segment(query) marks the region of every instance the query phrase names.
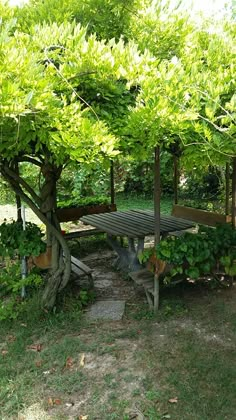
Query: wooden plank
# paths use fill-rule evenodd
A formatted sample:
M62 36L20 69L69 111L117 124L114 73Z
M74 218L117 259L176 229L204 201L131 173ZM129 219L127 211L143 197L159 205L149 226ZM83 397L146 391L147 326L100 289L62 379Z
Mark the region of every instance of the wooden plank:
M115 212L117 213L102 214L92 216L84 216L81 220L86 223L96 227L103 230L111 235L118 236L127 236L135 238L142 237L147 234L147 229L141 229L140 222L137 218L132 222L126 218L125 212ZM149 233L149 228L148 231Z
M82 216L87 215L96 214L100 214L106 212L112 212L116 211L116 205L114 204L100 204L96 205L89 205L76 208L70 207L72 208L58 208L56 211L57 217L59 221L59 222L63 222L74 221L79 220Z
M178 230L182 230L190 228L195 226L195 223L188 220L183 219L179 218L173 216L161 215L161 233L165 232ZM133 210L133 212L141 213L146 216L149 220L153 220L153 211L151 210Z
M68 233L64 234L64 238L68 240L76 238L85 237L100 234L104 233L105 232L101 230L96 228L92 228L94 229L81 230Z
M142 285L146 282L152 280L154 276L154 274L149 271L145 268L138 271L132 272L129 273L129 277L138 285Z
M80 277L87 275L88 274L78 268L76 265L72 264L71 263L71 268L72 272Z
M216 226L217 223L224 223L228 222L230 218L227 216L212 212L210 212L203 210L192 208L179 205L174 205L172 211L172 215L178 218L183 218L189 220L195 221L197 223L212 226Z
M154 215L153 211L132 210L125 212L105 213L97 215L91 215L82 217L82 221L104 231L110 235L119 236L126 236L132 238L139 238L149 235L154 234ZM187 220L180 220L178 218L171 216L161 216L161 223L160 225L161 233L186 229L194 226L194 223Z
M83 263L83 262L72 256L71 257L71 261L72 265L74 265L84 272L84 273L88 274L92 273L92 269Z

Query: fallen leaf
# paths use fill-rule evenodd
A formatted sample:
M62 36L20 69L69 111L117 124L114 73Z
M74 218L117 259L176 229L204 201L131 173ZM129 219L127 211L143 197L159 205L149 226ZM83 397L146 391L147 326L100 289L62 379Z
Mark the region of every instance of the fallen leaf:
M168 402L173 404L174 403L178 403L178 398L176 397L169 399Z
M48 398L48 404L49 406L53 406L53 399L52 398Z
M17 338L13 335L9 335L7 338L7 341L10 342L14 342L16 339Z
M72 368L73 364L73 359L71 357L67 357L66 362L65 368L66 367L68 369Z
M85 354L83 353L80 360L80 366L83 367L85 363Z
M62 401L59 399L54 399L53 402L53 404L57 405L61 405Z
M1 350L1 353L4 357L7 353L8 355L8 350Z
M40 344L31 344L33 345L28 345L27 348L29 350L31 350L39 352L42 350L42 345Z
M41 359L40 360L36 360L35 362L35 366L37 367L41 367L43 362Z

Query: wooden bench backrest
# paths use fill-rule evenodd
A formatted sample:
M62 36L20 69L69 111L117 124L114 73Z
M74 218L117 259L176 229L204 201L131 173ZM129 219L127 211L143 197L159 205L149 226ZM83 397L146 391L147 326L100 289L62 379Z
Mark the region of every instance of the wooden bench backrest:
M176 217L182 218L188 220L190 220L197 223L206 225L211 226L215 226L219 223L228 223L232 221L231 216L227 216L213 212L211 212L203 210L179 205L175 204L172 209L172 215Z

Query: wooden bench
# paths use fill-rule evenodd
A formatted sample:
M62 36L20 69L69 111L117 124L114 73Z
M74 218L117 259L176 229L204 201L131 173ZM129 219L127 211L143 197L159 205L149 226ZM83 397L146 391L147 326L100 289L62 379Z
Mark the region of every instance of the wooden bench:
M230 223L232 219L231 216L227 216L216 213L184 206L179 205L175 204L172 209L172 216L185 220L189 220L196 223L210 226L215 227L219 223ZM155 301L157 298L155 290L154 274L147 269L148 268L144 268L137 271L131 272L129 273L129 277L138 285L144 288L148 303L152 310L155 306ZM187 230L178 231L168 232L168 236L179 236L184 234ZM170 286L182 282L179 279L178 281L170 283Z
M99 234L104 234L104 232L102 230L94 228L90 229L88 229L71 232L64 234L65 239L68 240L74 239L82 237L86 237Z
M210 212L205 210L197 209L180 205L176 204L175 204L172 209L172 216L183 219L188 220L201 224L210 226L215 227L217 224L222 223L222 224L231 222L232 218L230 217L232 216L224 215L214 212Z
M90 268L85 264L76 258L72 256L71 257L71 271L76 275L79 277L87 276L89 281L89 286L92 287L94 286L92 271L92 269Z
M131 272L129 273L129 277L133 280L136 285L139 286L143 287L145 292L148 304L149 304L150 310L153 310L156 306L156 301L158 298L157 293L158 293L156 288L155 287L155 282L154 273L153 273L149 270L146 268L142 268L144 269L135 272ZM165 285L165 287L171 287L183 281L181 280L175 280L177 281L173 281L170 283Z

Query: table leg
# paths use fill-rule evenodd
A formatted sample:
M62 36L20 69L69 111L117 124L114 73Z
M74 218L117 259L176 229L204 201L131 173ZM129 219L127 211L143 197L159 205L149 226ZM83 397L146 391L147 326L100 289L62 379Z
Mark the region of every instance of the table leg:
M115 266L116 268L127 272L130 271L136 271L140 269L141 267L138 258L139 253L143 250L144 244L144 238L142 238L138 239L138 243L136 247L135 243L134 238L128 238L128 242L129 244L128 248L123 247L117 239L116 237L109 235L107 235L107 239L113 250L117 253L118 257L117 262L116 260Z

